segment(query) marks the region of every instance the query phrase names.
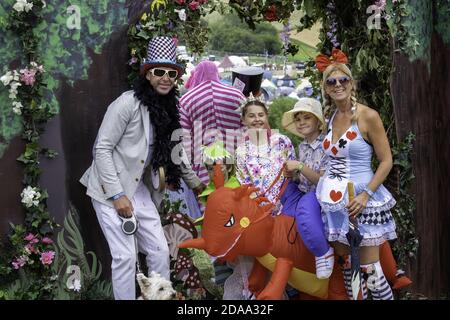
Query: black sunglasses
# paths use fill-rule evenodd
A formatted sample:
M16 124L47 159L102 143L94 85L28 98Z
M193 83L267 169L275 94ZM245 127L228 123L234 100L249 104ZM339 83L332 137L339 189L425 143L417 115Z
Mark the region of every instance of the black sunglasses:
M342 76L342 77L335 78L331 78L331 77L326 79L326 85L329 86L335 86L337 83L338 82L342 85L344 86L348 84L349 83L351 79L350 78L346 76Z
M154 68L149 71L151 72L153 76L162 77L166 75L167 74L169 78L174 79L178 76L178 71L176 70L168 70L156 68Z

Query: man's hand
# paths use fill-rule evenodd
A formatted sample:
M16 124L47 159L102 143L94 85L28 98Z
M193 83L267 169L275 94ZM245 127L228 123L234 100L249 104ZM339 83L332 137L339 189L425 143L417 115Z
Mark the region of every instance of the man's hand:
M197 196L203 192L206 188L206 185L202 183L200 185L192 189L196 196Z
M120 216L124 217L125 218L129 218L131 217L134 210L131 201L126 197L128 196L124 195L117 199L118 200L113 200L114 207Z

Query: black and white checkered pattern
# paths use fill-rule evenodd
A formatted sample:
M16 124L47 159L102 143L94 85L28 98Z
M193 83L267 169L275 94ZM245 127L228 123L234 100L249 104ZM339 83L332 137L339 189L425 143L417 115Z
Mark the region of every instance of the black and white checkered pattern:
M372 213L365 213L363 212L358 219L359 223L363 224L372 225L381 225L393 220L391 212L388 210L384 211Z
M147 50L147 56L144 63L169 63L176 64L176 47L175 43L173 39L169 37L156 37L149 42Z

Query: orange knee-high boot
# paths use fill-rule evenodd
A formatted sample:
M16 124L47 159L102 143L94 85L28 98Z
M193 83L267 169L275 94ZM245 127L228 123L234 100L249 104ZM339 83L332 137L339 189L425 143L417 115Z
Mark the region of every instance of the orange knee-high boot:
M388 241L385 241L379 248L380 263L384 274L386 278L391 284L393 289L400 289L407 286L411 284L412 282L406 275L402 274L397 275L397 264L393 256L391 247Z

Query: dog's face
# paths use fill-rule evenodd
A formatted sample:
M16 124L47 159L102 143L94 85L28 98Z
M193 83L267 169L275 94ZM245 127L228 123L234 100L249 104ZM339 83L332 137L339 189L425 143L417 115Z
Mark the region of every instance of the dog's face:
M170 300L175 299L176 295L176 291L172 287L172 283L159 275L159 274L152 271L148 278L142 273L137 274L138 283L141 289L142 300Z

